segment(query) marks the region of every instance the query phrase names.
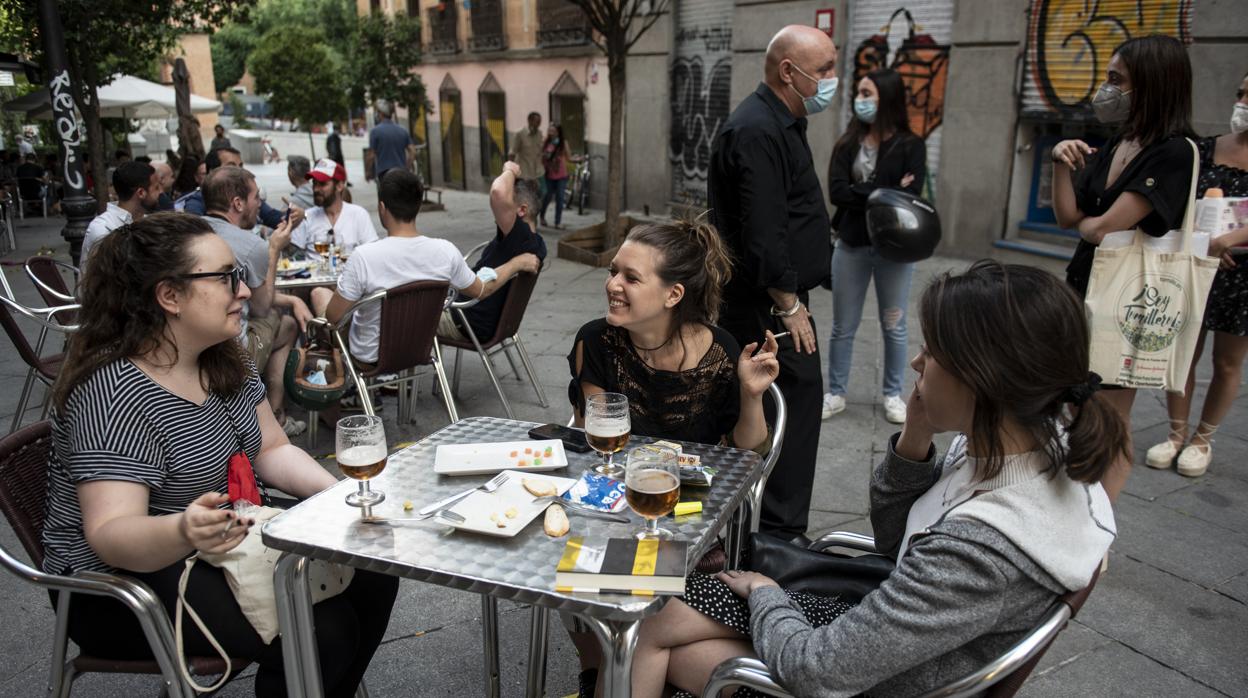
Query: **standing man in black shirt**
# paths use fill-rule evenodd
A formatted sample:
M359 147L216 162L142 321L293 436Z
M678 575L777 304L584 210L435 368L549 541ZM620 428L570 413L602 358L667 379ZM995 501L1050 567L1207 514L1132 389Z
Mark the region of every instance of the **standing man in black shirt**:
M822 371L813 320L806 307L808 292L828 276L830 268L829 218L806 135L807 116L828 108L836 89L837 50L829 35L811 26L789 25L776 34L767 47L764 82L735 109L714 140L708 188L712 219L734 255L733 277L725 290L719 323L743 345L763 340L765 330L792 333L779 344L780 374L776 382L784 394L788 409L787 438L763 496L760 529L788 540L801 540L807 528L820 425L822 390Z

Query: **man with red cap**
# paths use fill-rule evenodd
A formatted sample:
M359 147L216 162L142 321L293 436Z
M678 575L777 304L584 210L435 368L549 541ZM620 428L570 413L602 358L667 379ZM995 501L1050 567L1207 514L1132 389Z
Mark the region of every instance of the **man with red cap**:
M342 196L346 185L346 172L342 165L330 159L321 158L307 175L313 187L314 207L306 211L304 221L292 234L292 245L311 252L316 242L331 242L345 254L349 255L356 247L377 240L378 236L367 210L360 206L344 201Z

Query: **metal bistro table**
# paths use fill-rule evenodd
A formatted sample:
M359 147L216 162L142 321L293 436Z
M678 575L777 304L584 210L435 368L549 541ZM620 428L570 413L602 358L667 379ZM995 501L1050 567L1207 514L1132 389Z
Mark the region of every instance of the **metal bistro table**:
M629 696L631 661L641 620L659 611L667 597L555 592L553 578L567 538L550 538L543 532L540 517L513 538L495 538L455 530L434 520L383 527L359 523L360 511L345 504L343 498L357 483L346 479L268 522L262 530L266 546L287 552L278 563L275 579L288 690L293 695L317 698L323 695L307 583L307 559L319 559L482 594L485 626L485 665L488 695L498 695L497 646L494 605L500 597L535 606L530 637L529 695L541 695L547 620L549 609L573 613L593 629L603 649L603 678L607 696ZM402 502L410 499L417 507L486 481L488 476L463 477L441 476L432 471L437 445L524 440L535 423L488 417L472 417L450 425L390 457L385 471L375 482L388 498L373 510L379 516L403 516ZM703 512L666 521L663 525L691 544L688 565L700 558L737 514L761 470L762 459L752 451L687 442L681 446L719 470L711 488L683 488L682 499L702 499ZM606 537L630 536L642 526L642 519L628 509L628 525L572 515L573 534ZM576 478L599 459L594 453L577 454L568 451L569 468L547 474ZM644 437L634 437L629 446L651 441Z

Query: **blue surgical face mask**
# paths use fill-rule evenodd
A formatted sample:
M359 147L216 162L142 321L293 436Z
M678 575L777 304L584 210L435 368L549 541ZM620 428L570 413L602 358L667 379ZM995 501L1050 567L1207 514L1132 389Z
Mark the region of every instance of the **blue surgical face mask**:
M853 106L855 114L861 121L868 124L873 123L877 115L878 103L877 99L859 97L854 100Z
M836 91L838 83L838 78L834 77L818 80L807 74L794 63L793 68L804 77L817 83L817 88L815 94L808 97L803 95L790 83L790 88L802 98L804 107L807 115L812 115L824 111L830 106Z

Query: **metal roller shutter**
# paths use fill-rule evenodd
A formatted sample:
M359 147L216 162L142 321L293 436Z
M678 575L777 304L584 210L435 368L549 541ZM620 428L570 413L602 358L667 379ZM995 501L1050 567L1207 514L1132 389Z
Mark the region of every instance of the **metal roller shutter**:
M925 139L927 151L928 181L924 192L931 198L934 194L934 183L939 163L945 88L948 76L953 14L953 0L864 0L849 3L851 24L849 44L842 52L842 62L846 67L843 89L852 92L861 76L877 68L888 67L898 71L906 84L910 124L913 131ZM852 118L852 98L846 99L847 119Z
M1029 26L1025 68L1021 93L1021 113L1024 118L1064 121L1087 121L1092 119L1089 101L1105 78L1106 65L1116 47L1128 38L1156 33L1170 35L1190 44L1191 0L1105 0L1096 3L1085 0L1032 0L1029 10Z
M730 113L733 3L722 0L679 0L676 9L676 40L675 55L670 67L671 107L671 129L668 152L672 168L672 202L705 207L707 200L707 177L713 139L720 126Z

